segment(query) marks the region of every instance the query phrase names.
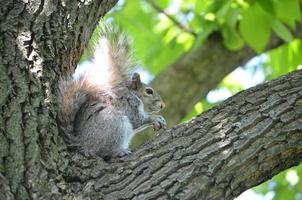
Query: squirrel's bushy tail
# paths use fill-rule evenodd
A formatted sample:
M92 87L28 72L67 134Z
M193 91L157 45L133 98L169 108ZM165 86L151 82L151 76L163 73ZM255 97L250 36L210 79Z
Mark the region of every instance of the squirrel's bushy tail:
M74 133L74 121L77 113L83 104L95 90L95 86L91 85L86 81L84 77L79 77L81 78L75 79L69 78L60 80L57 94L58 108L58 116L60 123L60 127L64 134L64 138L68 146L77 146L77 141L76 136Z
M101 26L98 39L95 41L93 46L88 48L88 54L92 55L91 63L84 66L79 66L74 74L69 78L60 80L59 84L57 97L58 103L58 117L60 121L60 125L63 132L66 143L70 146L77 146L77 136L74 132L74 121L78 112L83 104L92 96L96 95L99 93L114 93L114 88L129 79L134 63L132 57L132 53L130 45L130 41L126 34L121 31L117 26L109 26L105 24Z
M111 26L107 24L102 24L99 28L98 36L96 40L92 42L92 45L86 50L91 57L89 66L80 72L87 79L88 79L91 84L98 85L98 87L105 91L110 91L122 82L126 81L130 76L136 63L135 63L132 55L133 53L131 46L131 40L117 25ZM79 76L76 73L75 76Z

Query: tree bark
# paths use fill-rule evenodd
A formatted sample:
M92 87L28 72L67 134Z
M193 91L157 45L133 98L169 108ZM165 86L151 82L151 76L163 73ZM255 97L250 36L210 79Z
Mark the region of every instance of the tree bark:
M135 151L133 155L107 162L99 158L86 158L74 152L67 152L66 147L57 130L55 97L56 83L59 76L73 70L99 18L114 5L115 1L102 1L98 0L84 1L63 1L35 0L27 2L5 0L1 2L0 17L0 178L0 199L72 199L76 198L99 199L197 199L230 199L249 187L267 179L281 170L301 162L301 135L302 101L301 84L302 72L298 71L287 76L243 92L187 123L175 127L162 133L156 139Z
M91 34L99 19L115 4L115 0L72 1L74 0L58 1L44 0L20 1L2 0L0 11L0 104L1 108L0 117L0 199L63 199L57 183L62 179L61 174L68 162L64 157L65 144L59 136L56 121L56 114L55 95L56 83L60 75L74 69Z
M77 154L70 157L71 161L63 176L67 183L68 192L76 198L107 199L198 199L211 200L232 199L243 191L268 179L282 170L298 164L302 161L302 69L277 79L242 92L228 99L220 105L206 112L187 123L181 124L161 133L157 138L137 150L130 156L105 162L99 159L88 159Z
M165 101L166 105L166 108L163 113L169 124L172 125L179 123L193 108L196 103L206 96L208 92L216 87L219 82L231 72L238 67L243 65L252 58L257 55L252 49L246 46L239 51L231 51L225 48L222 43L222 39L216 34L207 39L202 46L183 55L157 76L152 83L153 87L157 89ZM273 35L267 46L266 51L281 45L285 42ZM294 36L298 38L302 37L302 25L300 22L295 31Z

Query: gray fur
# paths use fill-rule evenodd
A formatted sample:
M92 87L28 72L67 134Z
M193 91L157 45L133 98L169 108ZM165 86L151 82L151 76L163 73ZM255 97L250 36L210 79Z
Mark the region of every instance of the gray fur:
M95 53L92 60L95 65L90 65L83 71L77 72L73 75L74 79L63 79L59 82L58 95L58 116L63 136L68 146L72 147L86 155L106 157L124 156L130 153L129 144L133 136L137 133L150 126L157 130L166 126L166 122L162 116L152 114L158 112L165 106L159 95L150 87L141 83L139 74L134 74L130 78L130 72L134 64L131 55L131 50L129 40L126 35L117 29L104 26L100 34L101 38L91 50Z
M84 154L93 156L97 155L101 157L108 157L123 156L130 153L128 147L133 136L139 131L141 131L149 126L153 126L157 129L165 127L166 123L162 117L159 117L146 113L143 108L144 107L143 102L137 95L138 90L132 90L124 84L124 86L117 87L112 95L108 94L99 94L98 97L101 101L86 101L77 114L74 124L74 133L80 148L78 149Z
M78 111L81 107L84 102L86 102L89 95L89 90L81 90L80 87L81 81L76 80L78 81L71 79L73 78L70 78L66 79L61 79L57 93L57 98L59 111L58 114L58 118L60 122L60 127L63 133L64 133L63 136L69 147L74 147L79 145L77 141L77 139L74 135L74 124L72 123L75 119L75 117ZM71 92L72 96L69 96L69 94L66 94L66 91L69 91L70 88L74 88L75 85L80 88L75 91L76 92Z

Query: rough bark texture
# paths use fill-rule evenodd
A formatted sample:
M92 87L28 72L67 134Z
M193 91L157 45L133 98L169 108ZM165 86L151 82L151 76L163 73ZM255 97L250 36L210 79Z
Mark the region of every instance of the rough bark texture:
M69 190L78 198L91 197L91 199L209 199L232 199L245 190L266 180L282 170L294 165L299 164L302 160L302 69L278 79L255 87L240 93L230 98L220 105L206 112L187 123L182 124L162 133L153 141L137 150L133 155L120 159L113 160L108 163L94 159L87 159L78 155L72 156L70 164L63 176L69 185Z
M34 0L27 2L3 0L1 4L0 13L0 172L0 199L71 199L75 197L93 199L152 199L197 199L230 199L249 187L267 179L281 170L301 162L302 141L301 126L302 111L301 86L302 72L298 71L280 79L246 91L228 100L221 105L207 112L188 123L177 126L163 133L152 142L139 149L131 156L106 162L99 158L89 159L77 154L67 152L63 140L58 134L56 119L55 90L57 81L60 75L74 68L99 18L114 5L115 1L102 1L98 0L84 1L67 1Z
M0 11L0 127L0 199L61 199L62 195L57 184L63 178L59 175L68 162L64 157L64 144L58 133L56 122L55 89L59 74L73 69L78 61L84 46L87 42L99 18L115 4L115 0L72 1L74 0L58 1L45 0L21 1L2 0Z
M196 103L206 96L208 92L216 87L218 83L222 81L224 77L238 67L244 65L247 61L256 56L256 53L250 48L246 46L239 51L234 52L227 49L222 45L222 40L218 35L214 35L206 40L204 44L201 47L189 52L181 57L168 67L156 77L152 84L159 92L162 96L166 104L166 108L163 113L170 125L177 124L191 111ZM276 36L272 36L270 41L267 46L266 51L285 43ZM294 34L296 38L300 38L302 34L302 24L299 24Z

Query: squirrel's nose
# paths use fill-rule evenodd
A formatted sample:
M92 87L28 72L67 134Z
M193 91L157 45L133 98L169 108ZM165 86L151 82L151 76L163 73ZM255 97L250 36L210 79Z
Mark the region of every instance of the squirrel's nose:
M165 106L164 102L161 102L160 107L162 110Z

